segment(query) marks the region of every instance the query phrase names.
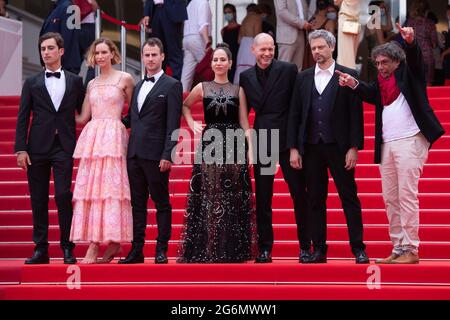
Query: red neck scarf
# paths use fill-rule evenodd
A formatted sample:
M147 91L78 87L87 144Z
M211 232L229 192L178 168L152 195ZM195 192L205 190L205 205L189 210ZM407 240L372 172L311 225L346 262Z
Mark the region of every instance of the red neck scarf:
M383 106L387 106L389 105L397 99L400 94L400 90L397 85L394 73L392 73L390 77L387 79L383 78L379 73L378 76L378 82L381 94L381 99Z

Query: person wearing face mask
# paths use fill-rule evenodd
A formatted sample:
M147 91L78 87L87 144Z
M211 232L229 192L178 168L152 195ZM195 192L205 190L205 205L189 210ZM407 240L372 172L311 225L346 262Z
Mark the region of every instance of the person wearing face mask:
M0 16L7 18L9 18L9 15L6 9L6 5L8 4L8 0L0 0Z
M236 61L239 45L238 41L239 33L241 25L237 23L236 18L236 7L232 4L226 3L223 8L224 18L227 24L221 31L222 38L224 42L228 45L230 50L232 54L232 60ZM233 63L228 73L228 79L234 79L235 72L237 64Z

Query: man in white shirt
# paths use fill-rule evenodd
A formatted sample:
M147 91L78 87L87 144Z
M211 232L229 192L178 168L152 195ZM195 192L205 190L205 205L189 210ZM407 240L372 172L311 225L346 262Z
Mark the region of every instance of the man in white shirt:
M377 81L367 84L346 73L340 73L339 81L341 86L346 86L354 89L356 94L365 101L375 105L376 120L375 133L375 163L380 163L383 195L389 222L389 232L393 247L392 253L386 258L375 261L379 263L396 264L411 264L419 262L419 217L418 184L423 167L427 159L430 145L443 135L444 131L428 102L422 56L421 51L416 42L413 28L408 27L402 28L397 22L397 26L404 41L403 48L399 44L392 42L384 44L374 48L371 54L378 71Z
M41 56L45 66L45 70L27 79L23 87L16 128L15 150L17 157L17 165L27 171L33 218L33 240L36 245L33 256L26 260L25 264L49 264L48 247L48 209L50 172L53 171L55 190L55 199L58 210L58 218L60 230L60 244L63 251L64 263L77 263L73 253L74 244L69 240L72 217L72 199L71 186L73 163L72 155L75 147L76 140L75 111L80 112L84 97L84 91L81 77L61 68L61 58L64 53L64 41L59 33L45 33L39 40ZM29 125L32 114L32 122L30 127Z
M195 73L195 69L198 64L205 56L206 52L211 46L211 42L209 38L211 34L212 14L208 0L192 0L187 7L188 17L184 24L184 34L183 41L184 57L181 78L184 92L191 90Z
M309 34L309 42L316 65L300 73L297 77L292 96L288 127L288 147L290 147L290 163L293 168L305 170L310 212L310 228L314 251L312 257L305 263L327 263L326 228L326 203L328 191L329 169L337 188L347 222L350 244L356 263L361 264L369 263L363 240L363 229L361 207L357 194L355 178L355 171L358 155L358 149L363 149L363 117L361 101L349 88L339 88L338 79L335 70L355 74L353 70L335 63L332 57L336 42L334 35L325 30L317 30Z
M172 149L176 146L177 138L171 137L175 130L179 129L182 103L182 86L180 81L166 75L162 69L162 64L165 57L163 43L157 38L149 38L142 48L142 61L146 69L146 75L144 79L137 83L133 95L127 116L122 120L127 128L131 128L127 154L127 169L130 183L131 201L133 216L133 236L132 247L126 258L119 261L120 264L144 263L144 254L145 234L147 223L147 203L150 195L155 205L158 231L154 262L160 264L168 263L167 255L168 245L171 235L171 227L172 209L169 196L169 174L172 163Z

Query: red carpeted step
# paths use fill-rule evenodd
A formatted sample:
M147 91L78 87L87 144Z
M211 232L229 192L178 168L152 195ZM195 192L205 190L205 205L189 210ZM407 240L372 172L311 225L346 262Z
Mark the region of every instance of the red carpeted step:
M107 265L86 265L78 264L77 267L80 272L80 282L82 286L89 284L140 283L164 284L168 282L172 284L183 283L207 283L220 282L224 284L249 283L271 283L280 285L297 283L298 284L312 283L321 284L338 283L342 284L355 283L366 283L371 272L368 272L368 265L358 265L351 261L335 261L331 260L326 264L312 265L300 264L295 260L276 261L272 264L256 265L252 262L236 264L180 264L170 260L169 264L163 266L154 264L149 261L143 264L120 266L113 262ZM389 265L371 266L380 273L379 285L384 286L401 283L406 284L450 285L450 274L445 270L450 266L450 262L423 261L419 264L399 266ZM51 284L66 283L71 272L68 273L68 266L59 261L46 265L25 265L19 260L0 262L1 282L28 284L46 283Z
M450 178L421 178L419 187L421 192L432 193L444 193L450 190ZM0 194L6 196L25 195L29 195L28 181L0 181ZM370 192L381 193L381 178L357 178L358 192L366 193ZM169 194L184 194L188 192L190 179L171 179L169 182ZM274 190L281 193L289 193L288 186L282 177L274 180ZM332 179L330 177L328 188L329 192L337 192L336 187ZM50 187L50 193L54 195L54 184L51 180ZM255 190L255 183L253 178L252 180L253 190ZM73 180L72 189L73 191L74 182Z
M447 209L450 202L450 193L421 193L419 195L420 207L424 209ZM22 196L0 196L0 210L25 210L32 209L28 195L24 195ZM363 208L374 209L380 209L384 208L383 200L380 194L374 193L359 193L359 198ZM275 193L273 199L273 208L284 209L292 208L292 202L290 195ZM186 202L186 195L172 195L171 198L172 208L179 209L185 208ZM328 208L341 208L341 203L337 193L329 193L327 204ZM50 196L49 209L57 209L53 200L53 196ZM149 201L149 207L153 207L153 203Z
M11 181L27 181L26 172L20 168L17 167L16 162L16 158L12 155L0 155L0 161L8 162L7 166L0 166L0 181L6 182ZM422 178L450 178L450 163L426 163L423 172ZM380 178L379 167L377 164L369 163L361 163L356 166L356 178ZM185 164L187 165L174 165L171 170L170 179L191 179L192 165ZM282 170L277 170L275 177L279 179L283 179ZM76 162L75 164L73 175L73 179L75 179L77 172ZM439 152L439 156L445 157L445 154ZM433 154L438 153L431 150ZM448 157L450 158L450 153Z
M34 248L34 243L30 241L28 242L0 242L0 258L16 259L24 259L32 255ZM420 244L420 257L423 259L449 259L450 246L450 242L439 242L435 241L431 242L422 241ZM273 257L278 259L282 258L297 259L299 252L299 246L298 241L281 241L275 240L273 251ZM392 250L392 245L391 241L365 241L367 248L367 253L371 259L385 257L389 255ZM348 241L328 241L328 258L345 258L354 259ZM154 258L156 240L147 241L143 252L147 258ZM50 242L49 253L52 258L62 258L62 252L57 242ZM169 244L168 256L173 258L177 256L179 241L171 240ZM86 253L88 245L83 243L77 245L74 252L77 257L83 257ZM123 256L126 256L132 244L123 244Z
M23 226L13 227L10 226L6 227L0 227L0 242L25 242L32 240L32 226ZM420 226L419 233L421 241L445 241L450 242L450 226L443 225L435 226L425 226ZM364 225L364 241L389 241L388 225ZM293 225L274 225L274 238L280 241L295 241L297 238L297 226ZM329 224L327 230L327 236L329 241L344 241L348 240L348 230L346 225L333 225ZM148 225L146 231L146 239L150 240L157 238L157 230L156 225ZM49 229L49 241L59 241L59 227L52 225ZM172 239L177 240L181 239L182 225L178 224L172 224Z
M425 285L421 286L401 285L383 286L381 290L373 290L365 284L356 285L324 284L315 285L307 284L302 285L294 284L279 285L275 284L238 284L234 285L214 284L157 285L147 284L101 285L84 285L78 290L69 289L67 285L32 285L13 285L0 287L0 298L7 300L96 300L100 299L111 300L224 300L383 300L388 299L397 300L401 298L411 300L450 300L450 289L446 286L435 286ZM211 308L211 314L216 313L217 308ZM276 303L264 304L268 306L276 305ZM179 303L182 307L189 304ZM178 308L178 303L172 307Z
M31 210L9 210L4 211L0 211L0 226L32 226L32 215ZM421 226L428 225L450 225L450 209L420 209L420 220ZM388 224L385 209L367 209L363 208L363 222L368 225L375 224ZM273 209L273 224L288 224L295 225L295 221L293 209ZM329 224L345 224L346 222L342 209L327 209L327 220ZM172 220L173 224L183 224L185 209L173 209ZM58 225L58 220L56 210L50 210L49 215L49 223L54 226ZM156 225L155 209L148 209L148 224Z

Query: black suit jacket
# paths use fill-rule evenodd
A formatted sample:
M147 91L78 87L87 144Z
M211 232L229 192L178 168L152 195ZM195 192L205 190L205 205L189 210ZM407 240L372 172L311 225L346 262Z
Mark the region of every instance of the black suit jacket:
M182 87L181 82L173 78L163 74L158 80L146 98L140 112L139 113L137 100L139 92L144 81L142 80L137 84L134 90L131 104L127 116L122 121L127 128L131 128L128 150L128 159L137 156L143 159L160 161L162 159L171 161L171 151L176 146L178 134L173 140L172 135L174 130L179 129L182 103Z
M26 151L32 154L43 154L49 151L53 143L56 131L58 133L63 149L72 155L76 142L76 134L75 111L80 112L85 94L82 78L74 74L64 70L66 82L66 90L62 101L58 111L56 111L45 84L45 72L43 71L27 79L24 84L21 95L21 99L16 126L15 152L22 151ZM32 120L29 132L28 131L31 112L32 114Z
M394 73L399 89L404 96L411 110L413 116L421 132L431 144L444 134L445 132L439 121L433 111L429 103L426 88L426 83L423 65L423 58L419 46L415 43L409 46L404 42L404 48L406 55L406 63L402 62ZM361 81L355 90L362 100L375 105L375 155L374 160L376 164L381 162L382 126L382 118L383 106L381 100L381 96L377 80L369 84Z
M254 109L255 114L254 129L279 129L279 150L282 151L286 149L286 139L290 102L294 83L298 72L296 66L290 63L274 60L271 69L264 91L257 78L256 71L256 66L244 71L240 76L240 86L244 89L249 107Z
M353 93L352 89L345 87L340 87L338 81L338 76L335 72L328 85L333 91L334 103L332 103L332 128L334 136L341 150L345 152L352 147L363 148L364 138L363 116L362 103L358 96ZM311 106L311 100L314 82L315 70L315 66L300 73L295 82L290 111L288 127L288 147L298 149L300 154L304 154L307 128ZM356 76L356 72L352 69L336 64L334 69Z
M184 21L188 19L186 6L187 8L186 0L164 0L164 6L166 10L167 15L170 20L175 23L179 23ZM154 11L154 0L147 0L144 7L144 16L148 16L152 19Z
M64 54L62 57L62 65L64 68L73 72L79 72L82 61L82 57L84 53L80 53L79 42L79 29L68 29L67 22L71 20L72 12L67 13L67 8L73 5L71 0L58 0L55 7L46 18L40 32L40 36L48 32L59 32L64 40ZM43 62L41 58L41 63L43 66Z

